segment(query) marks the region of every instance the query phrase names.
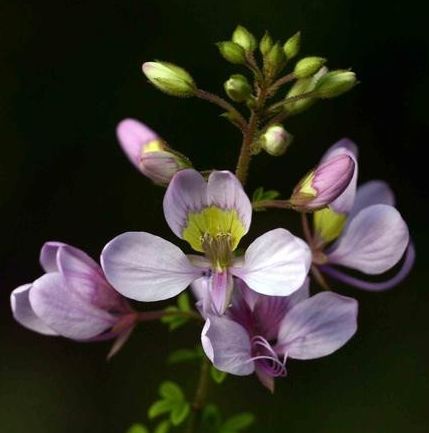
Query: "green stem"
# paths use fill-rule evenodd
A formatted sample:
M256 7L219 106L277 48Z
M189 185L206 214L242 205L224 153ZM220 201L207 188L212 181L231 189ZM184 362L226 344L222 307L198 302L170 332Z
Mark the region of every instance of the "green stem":
M199 419L200 419L200 415L206 404L206 399L208 391L209 381L210 364L207 358L205 356L202 360L198 382L191 408L192 411L189 417L188 422L185 433L196 433Z
M198 88L195 95L201 99L205 100L218 106L225 110L229 113L231 113L239 128L242 130L246 127L246 121L240 112L231 104L227 101L217 95L211 93L207 91Z
M251 115L247 126L243 132L243 140L240 152L236 169L236 175L237 177L243 185L246 183L249 167L252 156L252 146L260 120L260 113L262 112L267 96L268 85L262 83L255 102L255 108L251 110Z

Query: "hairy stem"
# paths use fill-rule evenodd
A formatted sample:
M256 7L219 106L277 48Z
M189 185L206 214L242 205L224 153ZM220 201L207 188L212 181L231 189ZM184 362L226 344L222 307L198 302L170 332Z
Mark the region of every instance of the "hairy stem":
M262 82L255 102L255 108L251 110L251 115L248 123L243 133L243 140L236 168L236 175L237 177L243 185L246 183L249 167L252 155L252 146L258 126L260 121L267 95L268 86Z
M203 90L199 88L196 92L196 96L213 104L217 105L228 112L232 114L237 123L237 125L242 131L246 126L246 121L240 112L231 104L227 101L217 95L211 93Z
M188 422L185 433L197 433L198 423L201 413L204 408L206 403L206 399L208 391L209 379L210 365L208 360L205 356L202 360L198 382L191 408L192 411L189 417Z

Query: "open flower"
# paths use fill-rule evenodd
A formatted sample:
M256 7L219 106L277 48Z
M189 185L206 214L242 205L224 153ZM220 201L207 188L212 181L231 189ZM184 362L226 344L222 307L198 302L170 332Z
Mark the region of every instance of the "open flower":
M123 297L112 288L105 278L100 266L81 250L59 242L46 242L41 250L40 261L46 273L32 283L21 286L14 290L11 295L11 305L14 318L23 326L36 332L47 335L57 335L80 341L94 341L112 338L118 338L110 355L118 350L133 329L138 316L131 308Z
M156 184L167 185L173 176L180 170L191 166L190 161L183 155L171 149L157 134L144 124L134 119L124 119L119 124L117 128L117 136L122 148L133 165Z
M357 165L354 180L343 194L331 204L330 208L317 211L314 215L314 232L310 240L313 252L313 263L324 273L349 284L368 290L381 290L389 288L399 283L409 272L414 261L414 250L410 242L408 228L400 213L394 208L394 194L386 183L378 180L370 181L356 188L357 170ZM401 270L396 276L387 281L375 283L354 278L334 268L334 264L354 269L369 275L376 275L386 272L398 263L405 254L405 259ZM353 152L357 159L357 150L355 145L347 140L341 140L328 151L327 155Z
M274 378L286 375L286 362L288 358L305 360L318 358L331 354L345 344L353 335L357 328L357 317L358 305L356 300L330 292L325 292L309 297L308 283L289 297L269 297L253 293L241 282L237 280L238 287L234 294L232 307L222 316L208 315L202 334L202 343L205 353L217 369L231 374L243 376L256 373L262 384L272 391L274 390Z
M187 256L175 245L161 238L145 232L132 232L121 234L106 245L102 253L102 265L108 280L124 296L141 301L156 301L174 297L194 281L203 277L207 279L210 296L219 314L223 313L230 303L233 288L232 276L240 277L253 291L272 296L286 296L298 289L303 283L308 272L311 256L308 246L300 239L283 229L272 230L257 238L248 248L243 258L234 257L234 252L241 239L248 231L251 220L252 208L249 200L237 178L229 171L213 171L206 181L201 174L192 169L185 169L176 174L169 185L164 198L164 212L168 225L178 237L187 241L192 248L205 256Z

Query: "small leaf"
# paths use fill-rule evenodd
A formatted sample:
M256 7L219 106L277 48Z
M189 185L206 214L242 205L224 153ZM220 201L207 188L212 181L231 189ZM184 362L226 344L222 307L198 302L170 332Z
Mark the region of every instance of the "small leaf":
M190 404L185 401L183 401L175 407L174 408L171 412L170 419L173 425L176 426L180 425L183 421L185 421L188 416L190 412Z
M280 193L278 191L274 190L267 190L269 191L265 191L263 196L263 200L273 200L279 197L280 195Z
M168 358L168 363L173 364L186 362L193 361L199 359L201 359L202 356L200 351L199 350L191 349L180 349L170 354Z
M171 381L165 381L160 385L159 390L160 395L165 399L171 401L179 402L184 401L184 395L179 385Z
M170 422L168 420L161 422L156 428L153 433L168 433L170 429Z
M217 406L213 404L208 404L204 409L202 415L202 425L204 433L218 433L221 422L221 416L219 410Z
M247 412L241 413L231 417L223 423L218 433L237 433L244 429L248 427L254 422L255 418L253 414Z
M215 383L219 384L223 383L227 376L227 373L221 371L212 366L211 369L211 376Z
M253 193L252 200L253 202L258 201L260 201L262 196L263 196L263 187L258 187Z
M166 315L161 318L161 322L168 325L170 331L174 330L187 323L189 319L190 318L175 315L174 313L178 313L182 311L180 309L175 306L170 306L165 309L165 311L171 313Z
M177 304L179 308L180 311L187 312L191 311L191 306L188 294L185 292L184 292L178 296Z
M163 414L167 413L171 411L174 405L171 401L164 399L166 400L159 400L155 402L149 407L148 411L148 415L149 419L152 419Z
M140 424L133 424L127 431L127 433L149 433L149 431L144 425Z

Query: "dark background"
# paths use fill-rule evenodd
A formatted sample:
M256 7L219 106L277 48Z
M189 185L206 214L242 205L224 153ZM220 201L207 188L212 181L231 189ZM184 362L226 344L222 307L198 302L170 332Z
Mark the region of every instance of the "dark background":
M417 246L418 259L414 272L406 282L388 293L371 294L345 288L342 292L360 299L360 326L357 336L339 352L321 360L288 363L289 377L280 381L274 398L252 378L230 378L210 395L230 414L247 409L255 412L259 421L250 432L343 433L423 433L429 431L427 419L428 396L428 281L427 169L429 77L429 37L426 12L418 0L400 1L346 0L183 1L36 1L0 0L0 212L2 233L0 243L0 431L6 433L122 433L134 421L146 421L146 410L161 379L172 378L183 383L190 393L195 379L195 368L187 366L172 368L163 362L169 350L192 345L198 339L198 329L185 329L171 335L158 323L141 326L121 353L107 364L108 343L80 344L60 338L44 337L21 328L11 317L8 298L12 289L39 276L38 251L45 240L60 240L76 245L97 257L105 243L120 232L140 229L175 240L163 219L161 205L163 190L154 186L128 163L115 141L116 122L127 116L138 117L163 135L177 149L188 155L198 168L234 168L240 135L220 117L217 109L197 100L182 100L163 95L147 84L141 72L141 62L160 57L188 68L201 87L222 93L222 83L235 68L221 61L213 42L228 39L237 22L246 25L260 37L267 28L282 41L300 29L303 33L303 54L327 56L331 67L353 67L362 83L345 97L323 103L288 122L287 127L295 136L295 143L284 158L255 157L247 191L261 185L288 193L298 178L319 159L324 149L344 135L354 139L360 146L360 181L383 177L397 192L399 208L408 222ZM277 226L296 228L296 214L278 211L268 214L255 214L253 227L243 245L262 231Z

